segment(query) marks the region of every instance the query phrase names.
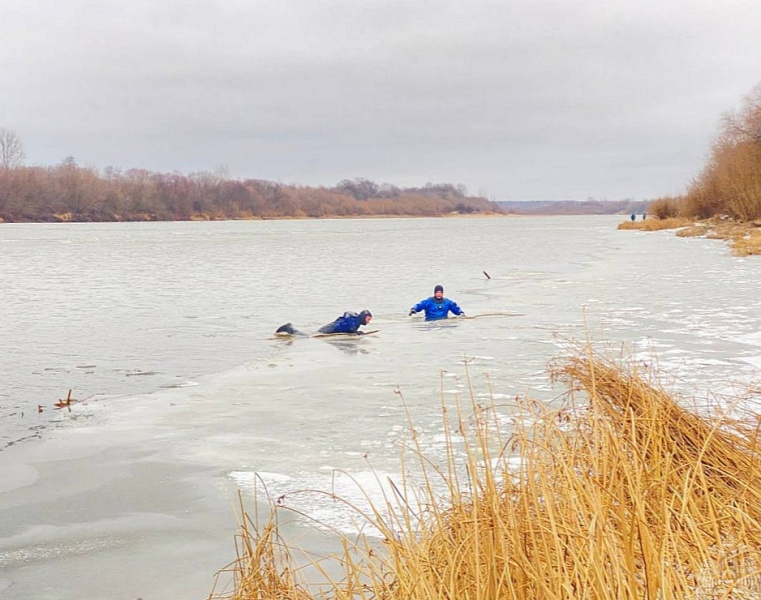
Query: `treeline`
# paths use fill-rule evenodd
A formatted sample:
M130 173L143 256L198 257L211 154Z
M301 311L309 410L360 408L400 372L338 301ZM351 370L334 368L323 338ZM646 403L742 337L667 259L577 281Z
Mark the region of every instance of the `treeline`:
M590 199L586 201L569 201L565 200L549 201L499 201L498 203L506 212L523 215L589 215L622 214L643 213L647 209L648 201L621 200L617 201L599 200Z
M8 222L201 220L358 216L383 215L437 216L456 213L501 212L498 206L484 198L468 196L464 187L450 184L430 184L417 188L401 188L386 184L380 185L365 179L344 180L334 187L302 187L261 180L231 180L219 174L207 172L187 175L159 173L133 168L124 172L111 168L102 171L77 165L73 158L53 167L8 166L0 169L0 220Z
M716 216L725 216L738 221L752 221L761 219L761 83L742 101L741 109L724 117L718 137L712 148L709 160L703 170L689 186L685 196L665 197L653 201L648 208L648 213L661 218L684 217L694 219L705 219Z

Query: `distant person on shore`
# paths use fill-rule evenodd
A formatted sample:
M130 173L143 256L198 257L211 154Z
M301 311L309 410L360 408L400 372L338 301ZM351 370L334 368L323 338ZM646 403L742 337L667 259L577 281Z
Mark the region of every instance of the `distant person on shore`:
M633 223L636 219L636 214L632 213L631 216L631 220Z
M368 310L363 310L359 314L354 312L346 312L332 322L319 328L319 333L326 334L350 334L363 335L363 332L358 331L359 327L369 324L372 319L372 313ZM279 327L276 331L277 335L305 336L306 334L294 328L290 322Z
M434 295L421 301L411 308L409 312L409 317L421 311L425 311L425 320L430 321L439 320L448 318L448 312L452 311L453 315L466 316L457 303L443 296L443 287L437 284L434 289Z
M643 222L645 220L647 215L645 215L647 214L643 212L642 217Z

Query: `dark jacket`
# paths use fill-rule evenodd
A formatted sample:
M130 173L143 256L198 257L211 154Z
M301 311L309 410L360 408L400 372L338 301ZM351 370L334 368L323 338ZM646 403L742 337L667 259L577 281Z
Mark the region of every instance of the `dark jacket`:
M362 313L358 314L354 312L346 312L331 323L325 325L319 328L319 332L324 334L343 333L357 333L361 334L363 332L358 332L359 327L365 324L366 314L364 310Z
M425 320L430 321L444 319L448 317L449 310L455 315L460 315L464 313L459 306L453 301L447 298L443 298L439 300L432 296L418 303L412 308L412 312L416 312L425 311Z

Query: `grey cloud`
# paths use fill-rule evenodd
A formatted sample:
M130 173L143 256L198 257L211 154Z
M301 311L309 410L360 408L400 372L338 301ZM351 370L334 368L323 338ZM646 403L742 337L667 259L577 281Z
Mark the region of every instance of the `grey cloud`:
M34 1L0 7L0 33L14 51L1 57L0 125L16 130L24 142L30 163L50 164L72 154L83 164L188 171L227 165L234 176L266 178L305 184L330 184L347 177L361 176L403 185L437 181L459 182L500 199L652 197L677 192L700 170L722 113L734 107L759 79L761 49L753 23L761 22L761 6L750 0L731 0L722 4L668 0L657 2L440 1L320 1L62 2Z

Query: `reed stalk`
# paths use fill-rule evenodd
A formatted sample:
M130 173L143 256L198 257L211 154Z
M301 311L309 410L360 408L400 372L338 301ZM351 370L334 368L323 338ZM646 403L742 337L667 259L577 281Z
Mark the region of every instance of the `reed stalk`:
M739 405L731 411L693 411L630 363L609 359L586 348L552 367L551 376L568 387L566 398L560 410L525 398L512 411L513 428L505 429L504 407L479 405L471 388L469 403L441 404L447 441L446 464L439 465L423 455L414 433L402 456L404 477L386 503L363 516L383 535L382 543L343 537L343 553L336 558L345 568L343 577L319 588L296 579L291 550L279 536L273 519L257 530L245 513L239 539L239 558L233 566L235 593L210 597L243 600L270 598L302 600L307 598L408 600L449 599L732 599L761 597L761 480L758 419L754 414L738 417Z

